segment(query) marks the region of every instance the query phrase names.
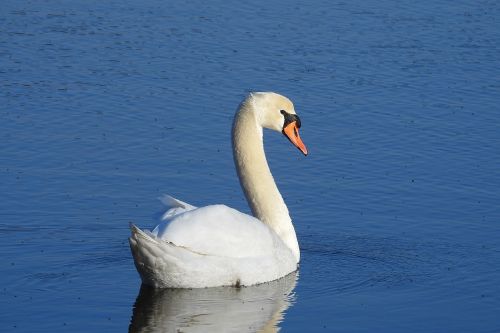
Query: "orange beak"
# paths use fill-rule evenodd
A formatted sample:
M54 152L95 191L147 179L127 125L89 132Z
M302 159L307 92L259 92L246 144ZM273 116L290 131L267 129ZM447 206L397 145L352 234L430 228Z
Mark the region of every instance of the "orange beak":
M295 120L282 129L283 134L288 138L290 142L296 146L304 155L308 154L307 148L306 147L302 141L299 135L299 131Z

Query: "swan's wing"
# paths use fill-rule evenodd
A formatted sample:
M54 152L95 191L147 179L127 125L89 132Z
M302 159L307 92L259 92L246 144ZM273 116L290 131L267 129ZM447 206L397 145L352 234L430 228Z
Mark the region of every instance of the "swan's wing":
M176 215L166 221L162 221L151 233L160 239L174 244L178 246L187 248L194 252L224 257L257 257L267 255L279 246L285 246L279 237L266 225L252 216L240 212L224 205L210 205L187 211L182 214Z
M176 252L183 249L180 253L188 252L200 255L235 259L240 258L253 258L257 260L263 260L258 258L273 258L293 255L290 250L276 233L265 224L254 217L240 212L224 205L213 205L196 208L170 197L164 197L167 204L177 205L165 213L165 218L150 232L144 232L155 242L148 242L159 248L164 248L163 244L169 244L168 251L173 251L172 246L176 247ZM155 244L162 244L160 247ZM137 232L135 233L145 236Z
M163 221L170 219L177 215L181 214L188 211L196 209L196 207L165 194L161 197L157 198L166 206L167 209L162 215L160 220Z

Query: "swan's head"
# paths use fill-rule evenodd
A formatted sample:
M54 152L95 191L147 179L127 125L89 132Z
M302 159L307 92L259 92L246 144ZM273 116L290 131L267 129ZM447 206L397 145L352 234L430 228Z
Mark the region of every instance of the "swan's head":
M302 141L299 135L299 130L301 126L301 121L295 111L293 103L287 98L281 95L271 92L255 92L250 95L254 110L256 111L258 120L262 127L281 132L288 138L290 142L296 146L304 155L308 154L307 148Z

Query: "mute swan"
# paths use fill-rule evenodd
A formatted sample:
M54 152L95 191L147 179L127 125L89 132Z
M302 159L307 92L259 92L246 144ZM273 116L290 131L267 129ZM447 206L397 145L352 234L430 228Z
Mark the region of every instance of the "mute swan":
M233 122L232 139L234 160L240 182L254 217L240 212L224 205L212 205L198 208L168 196L162 198L163 203L170 207L162 217L161 222L152 231L142 230L131 224L131 236L129 240L136 267L144 284L161 288L195 288L221 286L247 286L278 279L296 270L300 259L300 253L295 231L286 205L275 183L266 160L263 144L263 127L281 132L306 156L307 150L298 133L301 124L291 101L287 98L278 94L269 92L250 93L240 105Z

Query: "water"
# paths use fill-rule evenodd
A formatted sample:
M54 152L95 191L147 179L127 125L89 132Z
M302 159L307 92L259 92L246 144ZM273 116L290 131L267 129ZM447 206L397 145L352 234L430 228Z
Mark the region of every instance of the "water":
M0 8L0 232L0 320L2 332L67 331L134 332L166 328L172 331L272 331L280 328L285 332L322 331L500 332L500 193L499 114L500 90L500 5L495 1L371 1L249 2L229 4L221 1L141 1L6 1ZM196 205L223 203L248 213L233 167L229 137L233 112L246 93L253 90L282 92L293 100L302 120L302 137L311 153L306 159L280 135L266 132L266 150L273 173L292 214L303 253L299 274L277 283L238 290L162 291L141 290L127 242L129 221L144 227L153 226L160 204L155 198L165 192Z

